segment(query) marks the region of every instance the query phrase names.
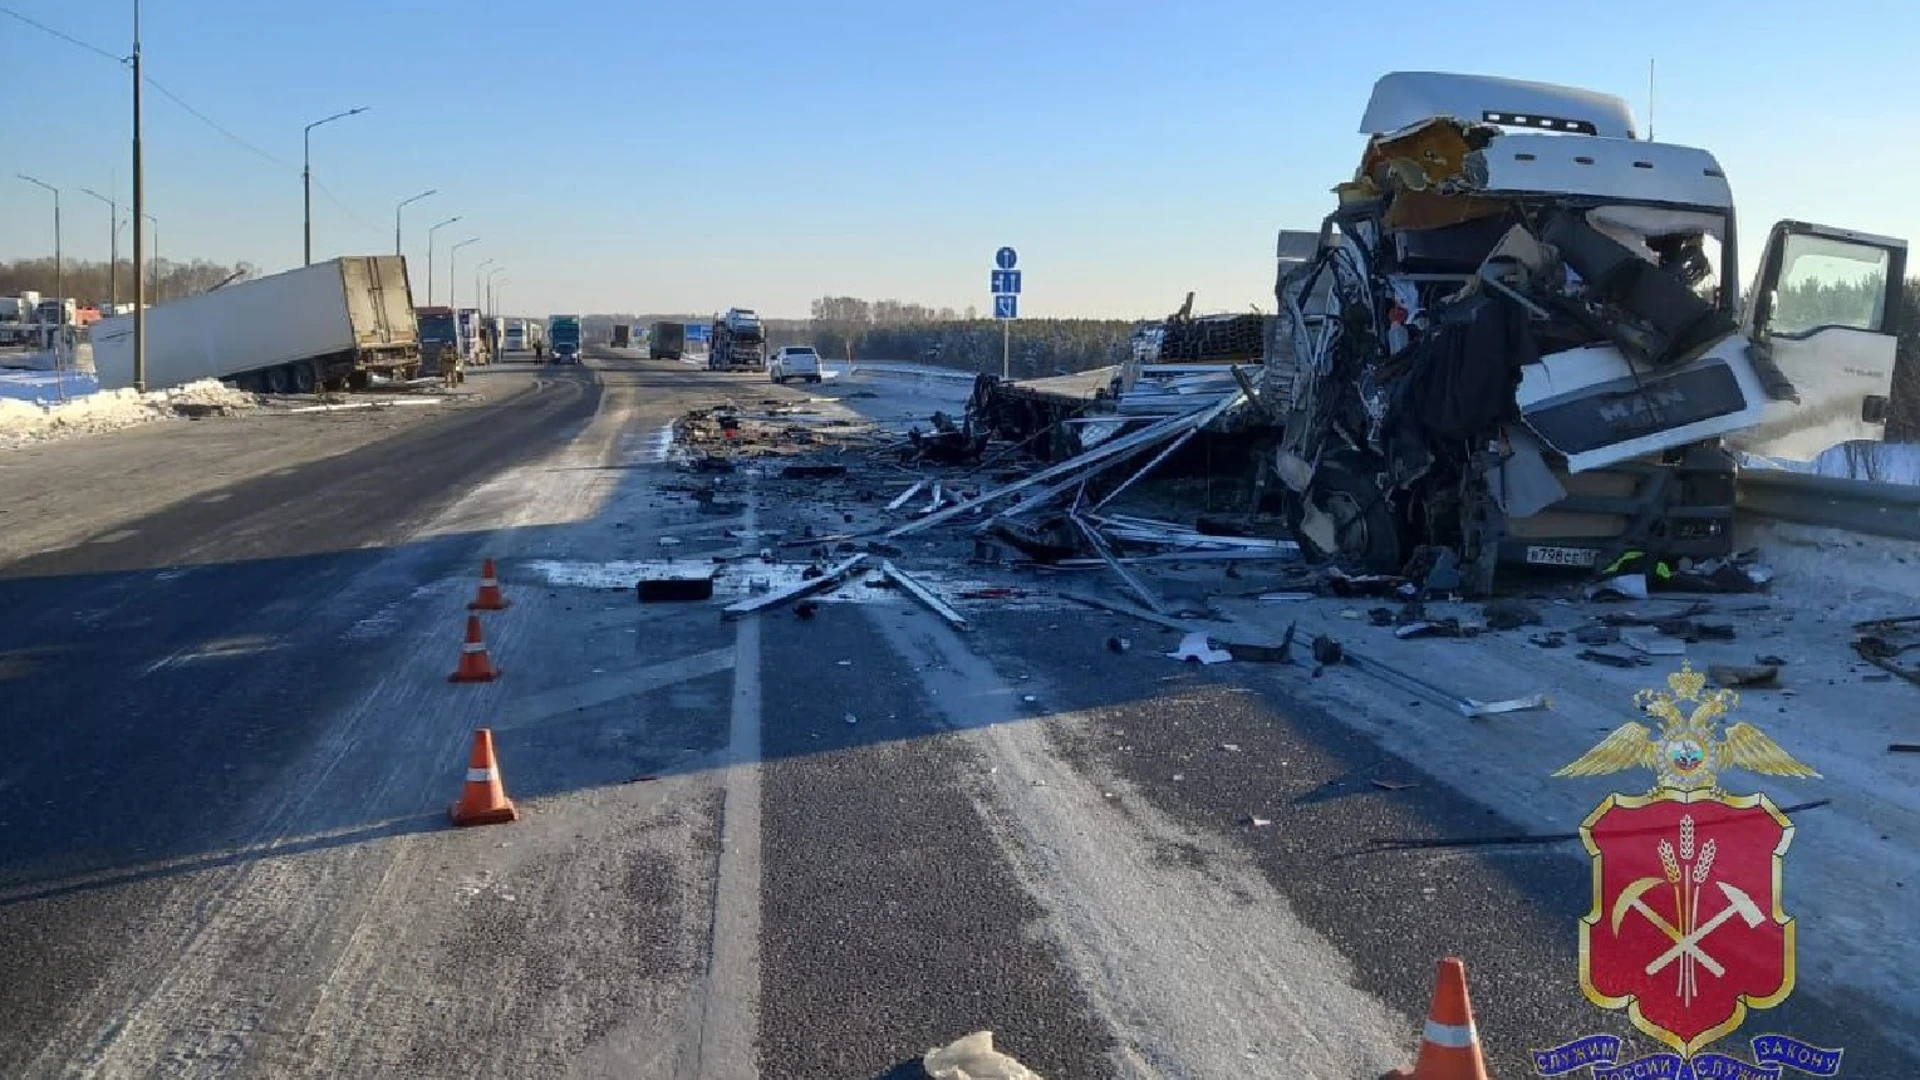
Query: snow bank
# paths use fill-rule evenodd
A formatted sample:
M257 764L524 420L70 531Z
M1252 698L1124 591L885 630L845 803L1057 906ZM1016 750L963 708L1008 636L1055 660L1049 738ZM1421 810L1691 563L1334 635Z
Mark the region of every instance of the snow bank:
M62 403L29 402L0 397L0 447L13 447L63 437L115 430L155 420L251 408L259 404L256 397L213 380L204 380L183 386L141 394L130 389L97 392Z
M1741 455L1741 467L1755 469L1773 469L1831 477L1920 486L1920 444L1888 443L1859 441L1841 444L1823 452L1811 462L1746 455Z

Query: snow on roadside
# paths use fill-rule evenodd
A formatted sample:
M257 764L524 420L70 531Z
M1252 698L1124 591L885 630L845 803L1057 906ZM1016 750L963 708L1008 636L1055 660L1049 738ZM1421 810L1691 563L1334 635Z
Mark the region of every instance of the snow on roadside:
M233 389L215 380L204 380L182 386L141 394L130 389L102 391L60 403L39 403L0 397L0 448L12 448L59 438L110 431L162 419L257 407L258 399L252 394Z
M1841 444L1824 451L1811 462L1743 455L1740 463L1743 468L1781 470L1820 476L1920 486L1920 444L1857 441Z

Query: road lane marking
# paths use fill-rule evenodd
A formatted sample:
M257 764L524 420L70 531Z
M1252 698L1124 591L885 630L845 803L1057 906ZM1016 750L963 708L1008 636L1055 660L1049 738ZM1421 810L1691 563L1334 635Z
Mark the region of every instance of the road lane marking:
M511 730L530 726L560 715L570 715L579 710L637 695L735 668L738 679L735 644L659 663L637 671L620 673L535 694L509 703L507 710L512 719L493 723L494 730Z
M715 880L710 959L693 1075L701 1080L754 1080L757 1076L758 999L760 984L761 811L760 768L761 743L760 620L751 616L736 623L734 679L718 863ZM755 505L749 490L745 527L754 526Z

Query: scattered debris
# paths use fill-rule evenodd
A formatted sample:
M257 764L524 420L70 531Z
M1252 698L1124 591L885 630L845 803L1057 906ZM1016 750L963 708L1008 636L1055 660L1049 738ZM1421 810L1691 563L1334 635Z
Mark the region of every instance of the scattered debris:
M1126 653L1131 647L1131 640L1122 637L1112 636L1106 639L1106 646L1109 651L1118 654Z
M1893 743L1888 745L1888 752L1895 753L1920 753L1920 744L1900 743Z
M1397 791L1411 789L1419 786L1411 782L1394 781L1375 779L1371 781L1374 786L1389 791Z
M1621 640L1621 632L1618 627L1601 623L1588 623L1575 628L1573 635L1576 642L1585 645L1601 646L1615 644Z
M1646 574L1627 574L1610 578L1589 586L1585 593L1586 599L1601 602L1635 600L1645 600L1649 598L1649 593Z
M1541 694L1501 701L1485 702L1452 693L1381 662L1344 650L1344 662L1377 679L1449 707L1464 717L1473 718L1523 711L1546 710L1551 708L1550 699Z
M1489 630L1506 631L1518 629L1524 626L1535 626L1544 625L1539 611L1524 601L1508 598L1491 601L1483 605L1482 612Z
M885 577L897 584L909 594L956 629L968 630L968 621L930 589L901 570L889 561L882 561L880 568Z
M819 608L816 601L807 600L796 604L794 610L795 616L803 620L814 618Z
M820 479L844 477L849 469L844 464L810 465L791 465L784 468L781 473L782 479Z
M1537 647L1545 649L1556 649L1564 647L1566 640L1566 634L1562 631L1555 630L1529 636L1529 643Z
M1743 665L1713 664L1708 667L1708 677L1716 686L1733 689L1778 689L1779 668L1768 665L1747 666Z
M636 587L637 598L640 603L696 602L710 600L714 594L714 572L708 569L705 573L683 572L667 572L639 580Z
M866 563L870 556L859 553L811 577L803 577L802 581L778 591L740 601L724 609L723 618L732 619L760 611L822 591L837 585Z
M914 483L901 494L887 504L885 508L889 512L899 510L922 490L926 487L928 481L922 480Z
M1686 654L1685 646L1682 642L1659 637L1640 630L1632 632L1622 632L1619 637L1623 643L1638 652L1651 656L1681 656Z
M1232 660L1233 656L1230 652L1214 648L1207 635L1198 631L1187 635L1175 651L1165 654L1170 658L1182 661L1197 661L1205 665L1210 665Z
M1580 659L1624 669L1631 669L1650 664L1651 660L1641 655L1607 648L1588 648L1576 655Z
M1865 621L1856 624L1855 629L1859 634L1853 644L1856 653L1868 662L1893 675L1920 686L1920 615Z

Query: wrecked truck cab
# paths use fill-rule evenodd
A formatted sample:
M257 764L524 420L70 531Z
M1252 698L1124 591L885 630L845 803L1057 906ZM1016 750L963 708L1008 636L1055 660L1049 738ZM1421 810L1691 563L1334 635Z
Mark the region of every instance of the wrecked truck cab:
M1277 289L1287 343L1280 443L1273 456L1285 521L1308 555L1399 573L1421 548L1452 550L1470 591L1486 592L1500 562L1596 569L1630 550L1698 560L1731 552L1734 458L1728 447L1744 438L1756 446L1858 434L1884 407L1891 386L1894 296L1904 265L1903 243L1813 226L1776 228L1746 309L1739 302L1732 189L1709 151L1638 140L1629 106L1615 97L1537 83L1436 73L1398 73L1379 80L1361 128L1370 141L1306 265L1282 270ZM1842 338L1862 359L1835 373L1803 340ZM1778 293L1812 308L1786 337L1764 302ZM1818 252L1828 278L1804 287L1782 270ZM1880 271L1845 279L1833 266ZM1844 284L1851 307L1828 293Z

